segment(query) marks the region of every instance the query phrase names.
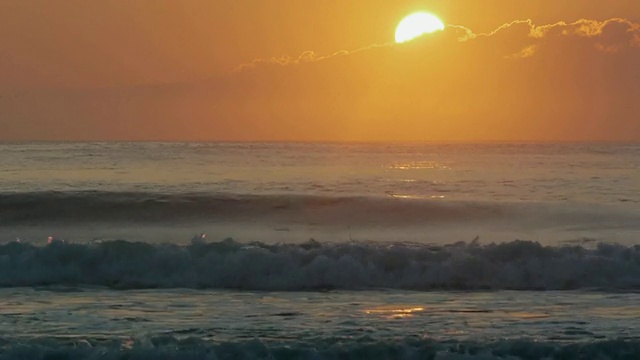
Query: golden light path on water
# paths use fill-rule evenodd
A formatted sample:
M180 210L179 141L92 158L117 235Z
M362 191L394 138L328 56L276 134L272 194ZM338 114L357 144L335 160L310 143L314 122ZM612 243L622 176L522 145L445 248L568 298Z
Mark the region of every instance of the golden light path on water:
M402 307L398 308L394 307L388 307L368 309L364 311L367 314L381 315L381 316L389 318L406 318L414 316L416 313L425 311L425 308L416 306L417 307Z

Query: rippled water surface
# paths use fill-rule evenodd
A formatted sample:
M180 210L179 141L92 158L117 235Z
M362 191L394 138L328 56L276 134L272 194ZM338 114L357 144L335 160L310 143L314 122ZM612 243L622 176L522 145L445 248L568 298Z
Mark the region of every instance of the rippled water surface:
M241 339L255 339L263 341L310 342L320 339L350 339L367 337L374 341L414 337L441 340L491 341L525 338L538 341L590 341L608 339L640 340L640 295L581 292L404 292L396 291L256 292L177 290L139 290L122 292L103 289L31 288L1 289L0 331L2 338L17 340L39 337L61 337L92 341L97 339L116 338L123 342L140 341L163 335L181 338L193 336L213 342L237 341Z
M640 180L640 146L631 144L487 144L476 145L454 144L347 144L260 143L23 143L19 144L0 144L0 191L82 190L180 192L208 192L254 194L387 195L458 200L476 200L571 201L608 203L640 201L638 191Z

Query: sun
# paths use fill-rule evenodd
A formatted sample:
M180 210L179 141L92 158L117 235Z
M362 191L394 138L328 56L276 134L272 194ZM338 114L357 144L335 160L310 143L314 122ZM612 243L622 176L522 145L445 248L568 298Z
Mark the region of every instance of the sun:
M428 33L432 33L436 31L444 30L445 26L443 22L435 15L425 12L418 12L406 16L399 24L396 29L395 38L396 43L403 43L414 39L415 38Z

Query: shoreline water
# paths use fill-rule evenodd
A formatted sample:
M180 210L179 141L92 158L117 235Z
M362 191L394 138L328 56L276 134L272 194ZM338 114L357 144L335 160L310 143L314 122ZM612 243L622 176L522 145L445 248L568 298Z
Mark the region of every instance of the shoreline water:
M541 292L504 291L498 292L418 292L379 290L311 292L268 292L219 290L168 289L115 291L107 289L43 287L0 289L0 295L14 306L11 312L0 310L1 326L0 358L63 356L73 358L90 358L98 354L103 358L141 358L160 357L169 359L238 358L252 359L287 358L333 359L337 357L389 359L471 359L622 358L633 358L640 353L640 336L634 320L638 310L638 293L607 294L578 291ZM19 323L23 332L6 332L12 325Z

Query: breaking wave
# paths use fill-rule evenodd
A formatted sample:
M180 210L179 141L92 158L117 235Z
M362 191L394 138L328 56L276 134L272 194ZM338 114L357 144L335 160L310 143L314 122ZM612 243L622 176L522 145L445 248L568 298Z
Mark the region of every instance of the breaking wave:
M631 246L600 244L592 249L576 246L551 247L528 241L481 245L476 242L440 246L408 243L354 243L325 244L313 240L300 244L239 243L231 239L207 243L197 237L188 245L136 243L119 240L100 243L79 244L54 241L45 247L15 242L0 245L0 287L36 286L103 286L119 289L160 288L232 289L247 290L282 290L286 291L343 289L348 290L380 288L414 290L479 290L483 289L542 290L594 289L620 291L640 291L640 245Z
M435 360L508 359L635 359L640 358L640 342L636 340L612 340L587 343L548 343L529 340L509 340L485 343L440 342L422 339L408 339L396 341L376 342L369 339L352 339L346 343L338 339L321 339L312 343L262 342L257 340L237 343L213 343L194 338L178 339L168 336L139 340L108 340L40 339L23 342L0 339L0 359L132 359L318 359L404 359L408 360L429 359Z

